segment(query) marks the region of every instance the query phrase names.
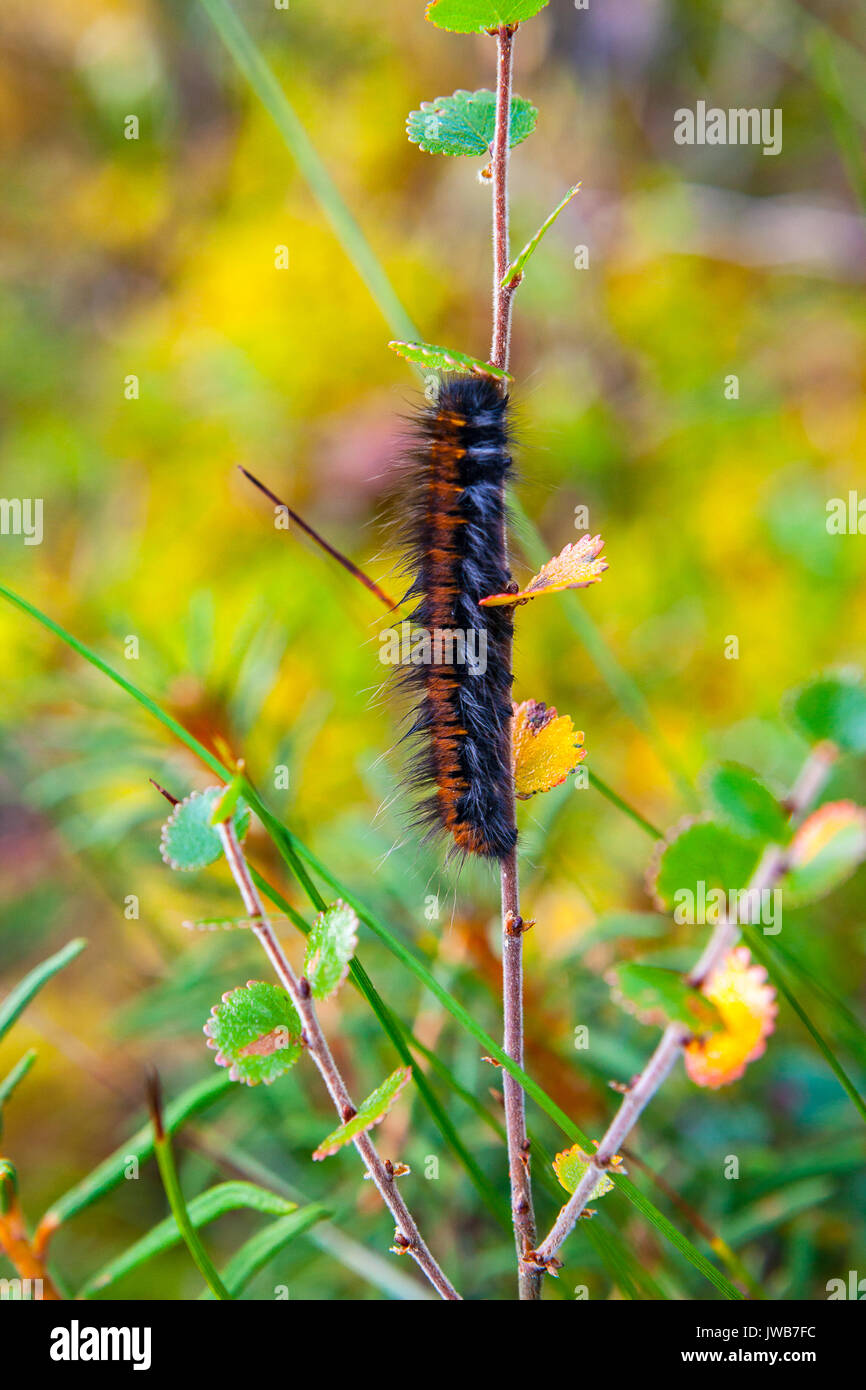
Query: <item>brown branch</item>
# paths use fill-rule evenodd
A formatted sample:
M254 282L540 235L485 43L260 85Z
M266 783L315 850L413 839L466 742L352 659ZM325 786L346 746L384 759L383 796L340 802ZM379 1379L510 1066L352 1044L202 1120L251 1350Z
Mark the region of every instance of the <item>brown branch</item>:
M307 984L295 975L273 931L254 883L232 824L229 820L218 827L224 853L257 936L280 982L287 991L302 1022L306 1047L321 1075L341 1120L357 1113L323 1032ZM382 1160L368 1133L363 1133L353 1141L373 1181L396 1223L395 1245L414 1259L443 1299L454 1301L461 1297L440 1268L422 1238L416 1223L398 1189L392 1168Z
M269 488L242 466L238 465L240 472L265 496L277 507L281 509L326 553L333 558L378 598L391 612L400 606L352 561L329 543L285 503L280 500Z
M580 1217L599 1178L608 1168L644 1109L669 1074L682 1049L692 1036L692 1031L677 1022L667 1026L658 1045L641 1073L625 1093L621 1106L589 1161L586 1171L570 1200L561 1210L549 1234L529 1260L535 1267L553 1272L560 1266L556 1254ZM826 743L817 746L810 754L786 803L794 824L804 814L823 788L836 755L835 747ZM740 935L740 925L736 917L723 917L714 928L707 946L686 981L697 988L721 963ZM777 845L769 845L748 885L748 892L753 893L776 887L788 869L787 853Z
M507 370L510 349L511 309L515 284L501 285L509 264L509 200L508 189L510 114L511 109L514 29L505 25L497 30L497 73L496 122L492 156L493 316L491 363ZM541 1273L525 1263L525 1255L534 1249L536 1234L523 1087L508 1073L503 1074L503 1090L508 1152L512 1216L518 1259L520 1300L540 1299ZM522 1068L524 1061L523 982L523 923L521 919L517 848L501 863L503 1050ZM508 723L506 757L508 769L512 769L511 727ZM511 770L509 800L513 818L515 797ZM505 659L511 669L513 644L510 640Z

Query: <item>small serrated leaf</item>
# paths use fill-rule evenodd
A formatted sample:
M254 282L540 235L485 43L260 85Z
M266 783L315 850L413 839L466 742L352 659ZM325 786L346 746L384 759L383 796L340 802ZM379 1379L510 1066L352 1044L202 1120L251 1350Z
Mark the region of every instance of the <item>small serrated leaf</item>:
M455 350L438 345L392 341L387 346L405 359L433 371L466 374L491 377L501 381L511 380L511 373L482 360L473 358Z
M210 1046L217 1050L216 1064L229 1067L231 1079L250 1085L270 1084L294 1065L302 1051L302 1026L291 1000L284 989L266 982L252 981L223 995L221 1003L215 1006L204 1028Z
M519 23L536 15L548 4L549 0L429 0L426 11L426 18L436 26L452 32L468 33L483 32Z
M791 702L791 710L794 720L811 741L829 740L848 753L866 753L866 687L858 670L844 669L836 672L830 672L804 685L794 692Z
M674 828L666 840L659 843L647 877L648 890L660 910L675 910L685 901L681 895L692 894L692 904L699 905L709 891L720 889L726 894L742 891L750 880L761 851L760 844L744 839L725 826L709 820L693 820L689 819Z
M734 832L744 837L772 841L786 841L789 835L787 814L771 791L752 770L739 763L723 763L712 769L707 778L707 791L716 812Z
M490 158L495 134L496 110L496 94L486 89L471 92L460 88L452 94L421 103L420 109L409 113L406 126L407 138L424 152L449 156L469 156ZM509 144L512 149L527 138L535 128L538 112L532 104L519 96L513 96L511 103L509 130Z
M688 985L678 972L660 967L644 965L638 962L627 962L611 972L609 977L616 1002L633 1014L643 1023L664 1027L670 1022L682 1023L694 1033L698 1034L721 1026L721 1018L715 1006L701 993Z
M222 842L217 828L211 824L211 815L227 789L215 786L200 792L194 792L176 805L171 815L162 827L160 851L163 858L174 870L191 871L203 868L216 861L222 855ZM250 822L250 812L246 803L239 799L233 817L233 824L239 840L245 838Z
M582 185L578 183L572 187L544 221L533 236L526 244L516 258L508 267L500 283L502 287L509 286L513 280L522 278L526 265L534 253L543 238L565 208L569 204L579 191Z
M586 534L579 542L567 544L559 554L549 560L524 588L513 593L499 593L481 599L480 604L486 607L519 605L544 594L561 592L566 590L584 588L600 581L603 573L608 569L608 560L600 554L605 545L601 535L593 536Z
M341 899L316 916L307 938L304 973L310 985L313 997L320 1000L326 999L336 991L347 977L350 963L357 947L358 918L356 912Z
M866 810L849 801L823 804L803 822L793 839L789 853L789 869L784 886L786 902L793 906L805 905L820 899L849 878L866 858Z
M512 742L516 796L523 800L558 786L573 772L586 756L583 733L576 730L569 715L559 716L555 708L533 699L513 707Z
M557 1154L553 1161L553 1166L557 1179L566 1191L572 1194L576 1191L589 1166L590 1158L579 1145L575 1144L572 1148ZM614 1188L614 1183L607 1172L603 1172L589 1194L586 1202L596 1200L605 1195ZM610 1170L615 1174L626 1175L626 1169L622 1167L622 1155L615 1155L610 1162Z
M412 1076L412 1067L399 1067L362 1104L356 1115L325 1138L312 1155L314 1160L321 1160L335 1153L342 1147L382 1121Z

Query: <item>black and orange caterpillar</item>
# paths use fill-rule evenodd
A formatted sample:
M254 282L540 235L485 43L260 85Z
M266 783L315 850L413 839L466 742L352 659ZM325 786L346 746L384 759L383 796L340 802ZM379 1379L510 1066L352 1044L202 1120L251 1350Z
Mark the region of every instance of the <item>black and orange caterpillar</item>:
M511 577L507 561L504 486L512 467L507 401L491 378L452 375L441 380L436 401L418 412L411 479L404 505L403 535L406 570L413 578L405 598L415 603L410 622L430 634L457 634L459 640L434 646L434 660L404 666L402 681L411 688L416 703L410 733L417 736L420 750L409 780L423 795L418 820L429 828L448 831L458 852L500 859L509 855L516 842L511 785L508 727L511 716L511 610L506 607L481 608L480 598L507 590Z

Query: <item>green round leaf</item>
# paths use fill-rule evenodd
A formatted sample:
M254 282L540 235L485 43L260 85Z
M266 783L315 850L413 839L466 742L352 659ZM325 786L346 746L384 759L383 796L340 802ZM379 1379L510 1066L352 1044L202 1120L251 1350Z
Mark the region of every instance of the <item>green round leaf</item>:
M506 25L512 25L532 17L546 7L548 0L429 0L425 17L438 27L454 32L469 33L486 31Z
M176 806L162 828L160 850L163 858L173 869L187 871L200 869L216 861L222 855L222 844L217 827L210 825L210 817L226 788L211 787L202 792L194 792ZM250 810L243 801L239 800L233 818L234 828L240 841L245 837L250 824Z
M304 973L310 985L313 998L326 999L338 989L348 975L349 965L357 947L358 917L354 910L340 899L315 918L307 939Z
M785 902L791 906L802 906L820 899L849 878L866 858L866 811L850 801L824 804L803 822L793 840L790 852L790 867L784 882Z
M285 990L270 983L251 981L244 987L239 987L223 995L221 1003L215 1006L204 1028L210 1046L217 1050L217 1065L229 1067L231 1079L250 1085L270 1084L294 1065L301 1053L301 1022L291 1001Z
M495 133L496 97L492 91L483 89L473 92L461 89L448 96L438 97L434 101L422 102L420 110L410 112L406 127L408 138L425 152L450 156L490 157ZM511 103L509 143L512 148L527 138L534 130L538 112L532 104L519 96L513 96Z
M733 762L721 764L711 771L707 780L707 790L714 809L729 828L746 839L757 839L763 841L787 841L789 835L787 815L769 788L748 767Z
M356 1115L325 1138L313 1154L313 1160L320 1160L335 1153L342 1147L379 1123L389 1111L410 1079L413 1071L410 1067L400 1067L363 1102Z
M682 1023L694 1033L702 1033L721 1027L721 1019L714 1004L702 994L689 986L678 972L663 968L628 962L611 971L610 980L616 1001L643 1022L664 1027L670 1022Z
M707 891L721 888L726 893L745 888L756 866L760 853L760 846L742 838L726 827L711 821L694 821L679 829L675 829L670 837L659 845L648 875L648 889L660 910L673 910L678 904L677 894L692 893L697 901L701 899L701 883Z
M859 753L866 752L866 689L860 672L848 670L830 673L806 684L794 693L791 706L794 719L808 739L813 742L829 740L846 752Z

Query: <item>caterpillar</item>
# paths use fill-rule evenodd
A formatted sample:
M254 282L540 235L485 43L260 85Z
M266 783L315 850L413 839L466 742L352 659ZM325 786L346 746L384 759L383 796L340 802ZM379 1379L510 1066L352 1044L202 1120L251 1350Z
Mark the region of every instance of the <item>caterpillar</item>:
M479 599L506 590L511 580L506 549L505 482L511 472L509 406L491 378L451 375L442 379L435 402L421 408L416 416L409 487L404 495L403 548L406 572L413 578L404 600L415 604L409 621L413 635L411 660L403 665L402 681L415 699L410 733L420 746L408 779L411 787L422 795L416 820L432 834L444 830L454 839L453 852L502 859L512 851L516 842L511 785L509 722L511 718L511 610L504 607L482 608Z

